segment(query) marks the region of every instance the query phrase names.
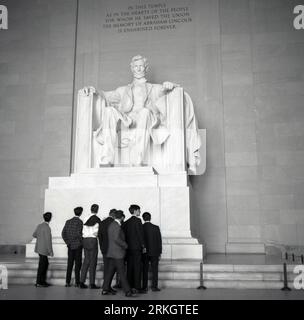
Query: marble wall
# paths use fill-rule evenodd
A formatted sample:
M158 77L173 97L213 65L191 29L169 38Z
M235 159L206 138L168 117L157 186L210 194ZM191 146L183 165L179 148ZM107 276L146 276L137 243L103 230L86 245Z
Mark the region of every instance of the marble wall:
M71 130L74 57L76 0L25 0L1 0L1 4L7 5L9 17L9 30L0 30L0 188L0 245L11 244L24 244L32 239L31 235L36 224L41 221L44 207L44 191L47 185L49 176L69 175L70 169Z
M239 250L260 250L263 243L304 244L304 113L303 103L304 75L304 30L293 30L293 8L298 1L272 0L170 0L163 1L79 0L79 8L75 84L76 90L88 84L107 90L128 83L131 79L129 68L129 58L138 53L148 56L151 65L150 80L157 83L168 80L180 83L193 98L200 128L207 128L207 170L204 176L191 178L195 216L192 221L192 233L204 242L209 252L221 252ZM74 57L76 9L76 0L8 0L0 3L7 4L9 11L9 30L0 32L0 178L0 244L21 244L31 239L31 233L43 210L44 191L49 176L68 176L70 168ZM177 25L175 30L120 33L104 28L105 14L138 3L142 5L164 3L169 7L188 7L191 13L192 22Z
M221 0L220 5L221 49L224 112L224 122L223 127L225 138L226 196L228 224L228 243L270 243L304 245L304 204L303 200L304 184L304 110L303 106L304 72L304 30L296 31L293 27L293 9L299 1L257 0Z

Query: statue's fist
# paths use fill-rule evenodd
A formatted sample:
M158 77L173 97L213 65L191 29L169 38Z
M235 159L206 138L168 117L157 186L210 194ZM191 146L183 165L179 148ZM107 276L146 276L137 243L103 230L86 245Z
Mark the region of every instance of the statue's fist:
M163 84L163 88L168 91L170 91L179 86L180 85L170 82L164 82Z
M84 87L83 90L85 95L88 96L92 93L93 94L97 93L96 92L96 89L95 88L91 86L86 86L88 87Z

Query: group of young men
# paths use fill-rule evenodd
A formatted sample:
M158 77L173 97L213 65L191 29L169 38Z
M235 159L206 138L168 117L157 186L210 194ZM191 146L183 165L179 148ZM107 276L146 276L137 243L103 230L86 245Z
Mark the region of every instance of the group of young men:
M102 290L102 295L114 295L118 292L111 286L113 278L116 272L119 280L117 287L121 286L128 298L148 291L148 276L149 264L151 264L152 278L152 291L161 291L158 287L158 265L162 250L162 240L159 227L151 223L151 213L145 212L142 216L144 223L142 225L140 207L134 204L129 207L131 217L124 222L125 216L122 210L111 209L108 217L102 220L97 216L99 209L98 204L92 204L91 213L84 222L80 218L83 212L83 207L78 207L74 209L75 216L71 219L67 220L62 231L62 237L68 248L68 260L66 276L66 287L70 287L73 268L75 264L75 286L84 289L101 289L95 283L98 252L98 242L103 258L104 267L103 271L104 275ZM39 254L39 263L36 286L47 287L46 277L48 265L48 256L53 256L51 229L48 225L52 217L52 213L48 212L43 215L45 222L39 225L33 235L37 239L35 251ZM88 271L89 273L89 287L85 284ZM84 260L82 263L82 254L84 250Z

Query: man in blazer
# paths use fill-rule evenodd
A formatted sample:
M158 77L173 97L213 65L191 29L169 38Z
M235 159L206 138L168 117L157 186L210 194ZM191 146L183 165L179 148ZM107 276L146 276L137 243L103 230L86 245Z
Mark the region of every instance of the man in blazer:
M100 249L103 256L104 270L104 277L105 279L105 275L108 273L108 261L109 261L107 257L108 243L108 229L110 224L114 221L116 209L111 209L107 218L101 221L99 228L99 232L98 234ZM110 288L111 291L115 291L114 289Z
M148 287L148 277L149 263L151 263L152 275L152 288L151 286L152 291L161 291L158 287L158 270L159 258L162 252L162 242L161 233L159 227L151 223L151 213L145 212L142 216L144 223L143 228L144 232L144 236L146 247L146 252L143 256L143 290L147 291Z
M80 218L83 211L83 207L78 207L74 209L75 216L71 219L67 220L64 227L62 231L62 237L67 245L68 249L68 260L66 276L66 287L70 287L71 277L72 271L75 262L75 286L79 288L80 282L80 273L82 262L82 241L83 241L82 237L83 223Z
M48 256L53 256L52 239L51 229L49 223L52 217L52 212L47 212L43 214L44 222L38 225L36 229L33 234L33 237L36 238L35 252L39 254L39 264L37 272L36 287L47 287L50 285L46 281L48 266L49 265Z
M126 252L128 246L126 242L124 233L121 228L121 224L123 217L123 213L120 209L115 212L115 220L109 225L108 230L108 247L106 256L108 260L108 266L107 271L105 275L103 286L102 294L105 295L111 294L113 295L117 294L111 290L111 282L116 271L119 274L123 290L124 290L127 297L132 297L133 295L124 271L124 259Z
M128 281L130 285L134 292L145 293L142 289L141 284L142 255L146 251L145 247L143 229L142 223L140 217L140 207L134 204L130 206L129 211L131 213L132 217L125 222L122 227L125 233L126 241L128 245L127 256L127 275Z

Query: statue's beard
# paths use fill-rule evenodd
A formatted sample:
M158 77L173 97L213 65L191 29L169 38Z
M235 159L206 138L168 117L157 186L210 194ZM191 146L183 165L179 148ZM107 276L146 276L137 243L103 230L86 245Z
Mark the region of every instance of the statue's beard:
M139 73L133 72L133 76L134 78L139 80L140 79L145 78L146 74L145 72L141 72Z

